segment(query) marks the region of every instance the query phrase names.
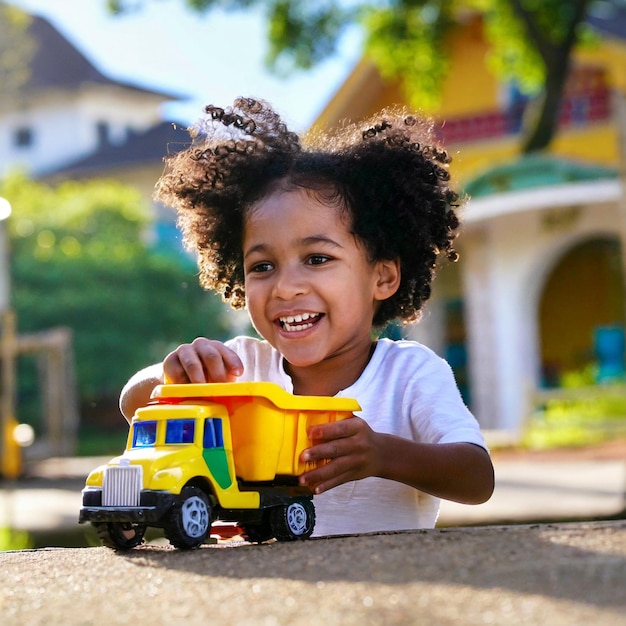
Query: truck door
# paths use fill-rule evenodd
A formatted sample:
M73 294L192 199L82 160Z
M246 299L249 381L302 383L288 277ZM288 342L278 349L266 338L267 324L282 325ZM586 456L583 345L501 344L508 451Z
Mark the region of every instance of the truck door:
M229 471L228 465L228 461L224 444L222 418L211 417L204 420L203 451L203 458L211 474L219 486L223 489L228 489L232 483L232 478Z

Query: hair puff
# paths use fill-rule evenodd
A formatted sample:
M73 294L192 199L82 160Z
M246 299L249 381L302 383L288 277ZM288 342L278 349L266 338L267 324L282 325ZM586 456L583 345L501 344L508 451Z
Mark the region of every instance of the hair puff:
M443 256L454 262L458 257L452 245L459 228L458 209L460 202L459 194L450 187L449 156L436 142L431 121L400 109L386 109L366 122L347 124L329 133L308 133L305 141L289 130L268 103L250 98L238 98L230 108L206 106L206 116L190 129L191 143L186 149L166 158L166 170L157 184L155 198L175 209L186 246L197 252L201 285L217 292L235 308L241 308L246 300L241 246L246 212L278 186L285 189L305 188L315 194L320 201L345 210L349 216L352 231L364 245L371 260L400 259L401 281L396 293L380 304L373 321L374 326L381 326L394 319L410 322L417 319L424 304L429 297L438 257Z

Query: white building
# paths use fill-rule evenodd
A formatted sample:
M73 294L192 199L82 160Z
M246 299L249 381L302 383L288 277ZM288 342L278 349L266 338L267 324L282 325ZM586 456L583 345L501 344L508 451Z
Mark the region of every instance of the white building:
M161 114L162 105L169 101L182 99L181 95L143 88L137 85L112 79L104 75L44 18L34 15L27 31L36 45L27 85L21 90L18 100L0 100L0 177L17 168L34 178L52 181L68 178L111 177L138 188L150 202L154 185L163 170L163 155L188 141L188 135L180 125L164 121ZM172 215L160 215L159 207L155 206L156 222L162 222L166 229L172 222Z

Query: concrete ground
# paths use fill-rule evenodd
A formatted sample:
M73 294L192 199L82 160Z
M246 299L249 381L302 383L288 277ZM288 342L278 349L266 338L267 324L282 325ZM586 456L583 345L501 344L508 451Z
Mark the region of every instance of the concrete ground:
M617 626L626 624L626 521L556 524L547 524L446 529L308 540L304 542L252 545L242 542L209 546L188 553L150 544L124 554L104 548L62 548L0 553L0 613L3 626L84 626L104 624L198 625L223 624L230 626L389 625L485 625Z

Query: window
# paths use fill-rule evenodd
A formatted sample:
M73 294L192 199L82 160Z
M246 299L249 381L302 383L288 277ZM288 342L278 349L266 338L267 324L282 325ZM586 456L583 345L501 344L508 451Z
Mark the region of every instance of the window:
M576 125L584 124L589 121L589 98L584 96L579 96L571 98L571 122Z
M14 137L14 145L19 148L24 148L32 146L33 142L33 130L29 127L21 127L16 130Z
M98 145L100 146L107 145L110 141L110 128L108 122L98 122L96 126L97 134Z
M173 420L168 420L166 425L165 444L188 444L193 443L195 431L195 421L192 419L177 419Z
M134 425L133 430L133 439L132 448L150 447L155 445L156 439L157 421L151 421L149 422L140 422Z
M205 421L203 447L206 448L211 448L224 447L222 424L221 419L215 418L207 418Z

